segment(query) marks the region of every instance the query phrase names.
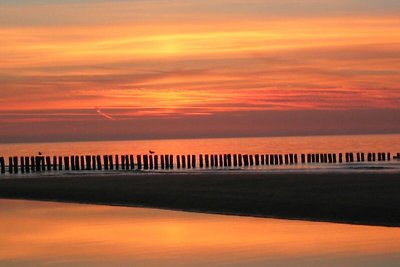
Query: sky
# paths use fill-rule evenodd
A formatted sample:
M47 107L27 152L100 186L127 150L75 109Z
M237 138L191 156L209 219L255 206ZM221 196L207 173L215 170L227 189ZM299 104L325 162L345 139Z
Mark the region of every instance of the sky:
M229 0L211 1L143 0L121 1L91 0L0 0L0 142L13 142L171 138L343 134L400 133L400 2L396 0L279 0Z

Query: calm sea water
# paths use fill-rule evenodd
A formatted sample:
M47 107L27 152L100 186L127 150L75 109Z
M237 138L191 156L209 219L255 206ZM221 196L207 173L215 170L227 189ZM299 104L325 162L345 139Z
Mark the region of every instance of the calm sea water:
M0 156L22 156L37 155L39 151L46 155L64 156L69 155L138 154L146 154L151 150L159 154L185 155L190 154L219 154L223 153L260 154L314 153L379 152L390 152L393 156L400 151L400 134L391 135L369 135L335 136L289 137L240 138L208 139L162 140L109 141L93 142L71 142L49 143L7 144L0 144ZM259 167L253 167L252 170L261 170L270 169L278 171L292 169L323 170L328 169L337 170L352 169L357 170L361 169L400 170L400 161L392 160L388 162L363 163L343 164L313 164L291 166Z
M279 266L353 266L378 266L382 267L400 266L400 228L378 227L312 222L201 214L150 209L39 202L35 201L0 200L0 266Z

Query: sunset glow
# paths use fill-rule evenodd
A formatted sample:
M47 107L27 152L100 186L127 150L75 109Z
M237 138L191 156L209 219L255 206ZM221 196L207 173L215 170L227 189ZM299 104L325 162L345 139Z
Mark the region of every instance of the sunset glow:
M88 1L69 3L62 1L56 4L45 1L22 1L15 3L4 0L0 13L0 40L1 60L0 73L1 93L0 104L1 122L8 123L45 122L69 120L83 121L92 119L81 115L81 110L93 111L94 117L102 114L94 112L99 108L111 113L114 120L131 120L136 118L198 116L211 116L223 112L259 112L273 110L311 110L398 109L400 101L400 18L394 11L399 6L383 0L381 7L368 8L353 0L346 4L341 1L330 1L324 6L303 0L294 5L290 0L277 4L272 1L243 1L233 0L196 2L192 1L116 1L112 2ZM39 116L36 111L45 111L47 116ZM70 114L66 117L56 115L65 112ZM328 14L321 9L332 9Z

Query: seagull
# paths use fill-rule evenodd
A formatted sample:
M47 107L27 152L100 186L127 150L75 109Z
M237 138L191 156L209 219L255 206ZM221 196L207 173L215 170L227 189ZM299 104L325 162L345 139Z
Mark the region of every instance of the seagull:
M154 154L155 152L151 150L149 150L150 155L151 154Z
M38 152L38 155L42 155L42 152Z

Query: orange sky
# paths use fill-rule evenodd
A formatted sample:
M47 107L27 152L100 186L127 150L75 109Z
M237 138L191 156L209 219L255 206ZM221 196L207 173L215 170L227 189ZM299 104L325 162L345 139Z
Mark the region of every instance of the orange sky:
M356 0L340 1L331 0L322 5L309 0L302 0L295 4L287 0L277 4L272 1L256 1L224 0L217 3L210 1L166 1L160 0L148 2L104 1L60 2L56 4L43 0L23 0L15 2L1 0L0 21L0 91L2 95L0 99L0 121L7 123L47 122L50 128L53 121L91 121L93 116L106 120L130 120L156 117L211 116L220 113L300 110L394 110L398 112L400 101L400 17L394 12L399 5L389 0L382 1L380 6L372 3L366 7ZM37 113L46 110L46 117ZM9 125L9 133L15 127Z

